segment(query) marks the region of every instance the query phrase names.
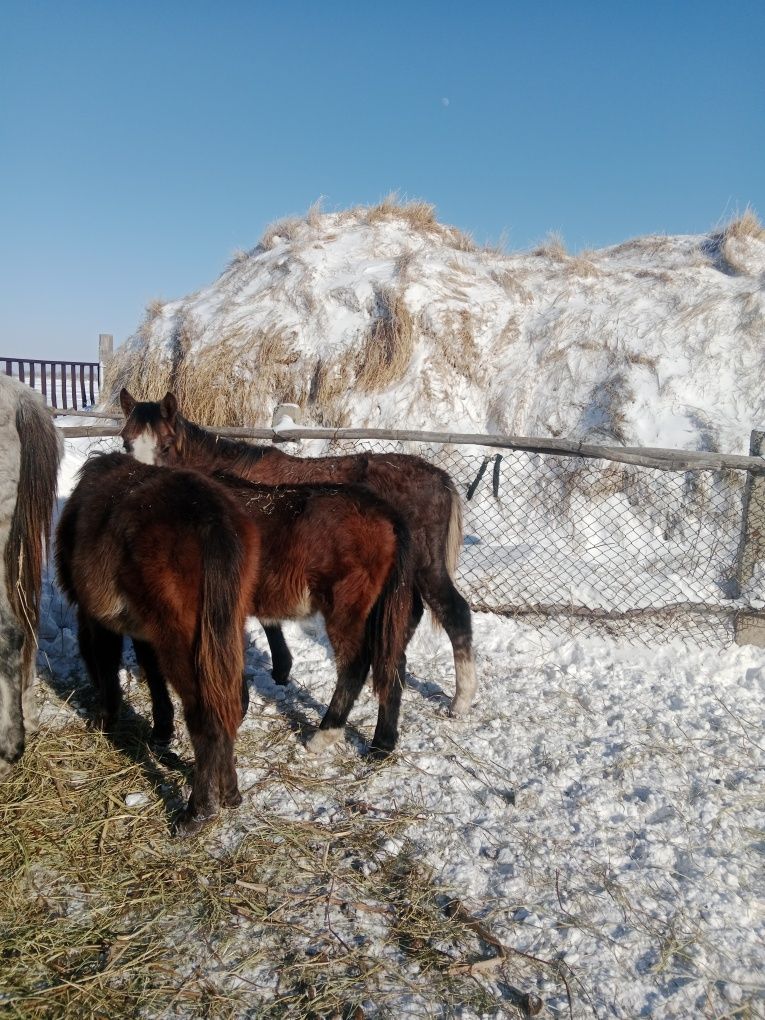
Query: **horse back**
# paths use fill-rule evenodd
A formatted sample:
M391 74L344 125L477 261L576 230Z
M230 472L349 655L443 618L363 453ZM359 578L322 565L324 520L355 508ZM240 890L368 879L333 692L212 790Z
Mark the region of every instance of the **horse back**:
M161 632L161 618L169 618L187 634L193 634L198 624L199 596L211 542L219 549L221 562L246 562L245 576L253 575L257 538L251 524L223 487L196 472L149 467L121 454L106 454L89 460L61 516L57 534L57 566L60 583L69 597L114 631L149 640L153 632ZM231 580L220 576L214 582L222 588Z
M363 486L385 501L405 518L414 541L413 550L419 569L441 562L449 548L449 560L455 560L462 542L462 525L459 498L453 482L448 473L416 455L364 453L336 457L304 458L294 457L274 448L252 463L248 476L253 480L273 485L304 483L309 484L350 484Z
M253 597L253 614L263 619L299 618L318 611L325 612L341 590L350 596L352 586L378 590L392 568L402 536L408 536L408 529L400 514L385 501L361 485L309 485L272 486L249 483L232 476L225 476L225 483L258 530L262 551L259 575Z

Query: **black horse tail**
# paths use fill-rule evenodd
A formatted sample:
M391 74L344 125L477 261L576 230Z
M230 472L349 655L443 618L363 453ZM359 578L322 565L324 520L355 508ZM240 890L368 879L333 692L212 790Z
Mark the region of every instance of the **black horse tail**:
M398 682L398 667L404 656L410 633L414 593L413 578L414 568L409 529L401 518L396 517L392 520L396 542L393 561L386 581L367 619L365 641L371 660L373 675L373 690L380 702L384 702L388 696L392 685Z

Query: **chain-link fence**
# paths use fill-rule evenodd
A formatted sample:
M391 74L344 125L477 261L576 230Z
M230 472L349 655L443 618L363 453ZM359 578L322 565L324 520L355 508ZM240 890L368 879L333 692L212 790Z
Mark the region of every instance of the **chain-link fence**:
M523 617L562 632L594 627L643 641L679 638L701 645L727 644L742 634L741 619L749 620L746 640L765 640L765 475L730 468L667 470L569 456L481 446L391 439L309 438L304 431L302 442L285 444L285 451L304 456L372 451L418 454L450 473L463 499L465 538L456 581L474 610ZM93 436L111 434L117 429L86 428L68 433ZM260 443L275 433L254 429Z
M465 540L457 577L459 587L474 609L535 619L549 628L594 626L647 641L675 637L706 645L732 642L738 613L765 608L765 570L757 563L745 584L741 584L740 567L746 472L738 470L663 470L592 460L492 448L373 440L341 440L321 445L324 453L347 453L361 451L417 453L449 472L463 497ZM313 443L304 443L300 453L308 456Z

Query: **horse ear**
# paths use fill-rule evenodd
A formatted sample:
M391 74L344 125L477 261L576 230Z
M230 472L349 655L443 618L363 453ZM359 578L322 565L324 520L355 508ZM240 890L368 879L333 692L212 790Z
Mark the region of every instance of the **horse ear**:
M160 404L160 410L162 417L166 419L172 424L176 416L178 409L177 401L173 393L168 391Z
M120 394L120 405L126 417L129 416L136 404L136 400L132 396L126 388L122 388Z

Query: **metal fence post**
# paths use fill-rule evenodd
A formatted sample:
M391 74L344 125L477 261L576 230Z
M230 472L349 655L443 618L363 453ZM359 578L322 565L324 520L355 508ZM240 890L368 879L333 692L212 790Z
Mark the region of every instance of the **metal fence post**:
M743 589L752 577L757 563L765 561L765 475L750 472L747 476L744 493L742 530L737 563L737 577L739 589ZM738 645L750 644L765 648L765 611L739 611L735 623L735 640ZM765 431L753 430L750 437L750 456L762 456L765 452Z

